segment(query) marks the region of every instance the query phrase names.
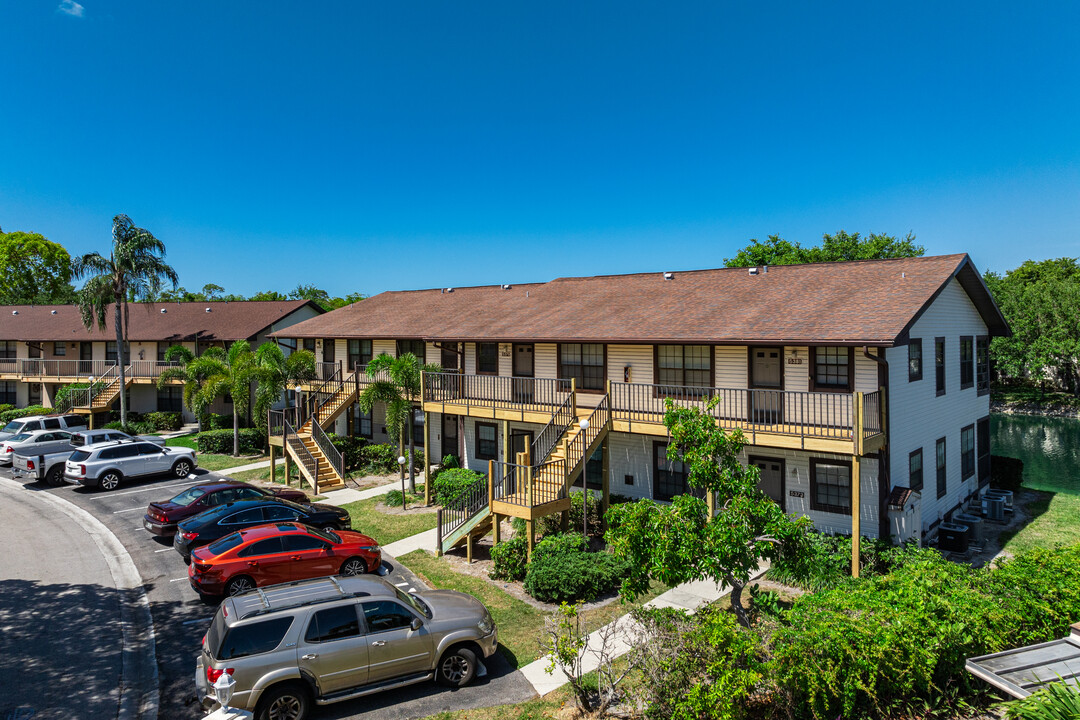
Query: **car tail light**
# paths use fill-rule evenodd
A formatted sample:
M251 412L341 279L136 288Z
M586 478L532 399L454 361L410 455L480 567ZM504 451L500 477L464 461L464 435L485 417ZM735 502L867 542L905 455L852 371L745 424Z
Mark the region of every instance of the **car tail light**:
M35 469L35 465L33 461L28 459L26 463L28 471L29 470L33 470Z
M182 532L181 535L185 540L193 540L197 538L199 534L196 532Z
M13 451L13 449L10 445L6 445L8 446L5 446L5 452L9 453Z
M84 465L79 465L81 475L86 475L86 466Z
M231 676L234 672L234 668L216 669L207 666L207 680L212 684L216 682L220 678L222 674L227 674Z
M204 573L208 571L212 568L212 564L193 563L193 566L196 572L200 573Z

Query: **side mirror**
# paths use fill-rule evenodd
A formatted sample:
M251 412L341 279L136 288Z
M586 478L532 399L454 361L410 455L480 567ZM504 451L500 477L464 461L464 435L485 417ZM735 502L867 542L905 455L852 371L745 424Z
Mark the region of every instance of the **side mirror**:
M422 621L418 618L414 618L410 624L411 630L415 631L420 629L423 625Z

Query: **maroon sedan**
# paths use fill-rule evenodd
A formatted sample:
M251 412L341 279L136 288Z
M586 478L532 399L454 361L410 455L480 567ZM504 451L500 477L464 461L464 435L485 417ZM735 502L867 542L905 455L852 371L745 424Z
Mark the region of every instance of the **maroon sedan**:
M167 501L150 503L143 520L143 527L155 535L165 537L174 536L179 522L214 507L238 500L259 499L274 497L305 504L310 502L306 494L299 490L284 488L263 489L239 481L221 481L213 483L201 484L189 488Z

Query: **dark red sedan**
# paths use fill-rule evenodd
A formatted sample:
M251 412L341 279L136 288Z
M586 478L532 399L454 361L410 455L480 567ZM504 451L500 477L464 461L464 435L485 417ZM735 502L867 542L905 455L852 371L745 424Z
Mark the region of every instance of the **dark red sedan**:
M235 595L258 587L329 575L357 575L377 570L381 564L381 549L373 539L357 532L324 530L297 523L271 523L232 533L203 547L193 550L188 573L191 587L202 596Z
M259 499L274 497L305 504L310 502L305 493L299 490L287 488L264 489L237 481L220 481L191 487L167 501L149 503L143 522L144 528L157 536L168 537L175 535L179 522L214 507L238 500Z

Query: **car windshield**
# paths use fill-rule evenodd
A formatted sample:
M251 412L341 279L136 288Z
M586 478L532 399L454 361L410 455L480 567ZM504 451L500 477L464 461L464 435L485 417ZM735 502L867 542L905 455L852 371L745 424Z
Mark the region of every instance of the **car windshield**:
M3 432L14 433L18 433L22 430L24 423L15 421L11 421L3 428Z
M87 451L81 450L75 450L69 457L69 461L78 463L84 461L90 457L91 453Z
M208 545L208 550L215 556L220 555L234 548L242 542L242 535L238 532L234 532Z
M30 433L20 433L10 438L8 441L12 443L24 441L30 437Z
M191 488L173 497L168 501L175 504L184 506L188 505L197 500L207 493L206 491L200 488L196 487L195 488Z
M430 619L432 615L431 611L425 603L420 598L413 594L406 593L395 587L394 589L398 599L407 604L426 617Z
M329 530L322 529L306 526L307 531L314 535L316 535L335 544L341 544L341 538L335 533Z

